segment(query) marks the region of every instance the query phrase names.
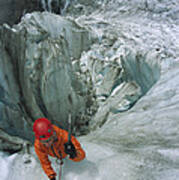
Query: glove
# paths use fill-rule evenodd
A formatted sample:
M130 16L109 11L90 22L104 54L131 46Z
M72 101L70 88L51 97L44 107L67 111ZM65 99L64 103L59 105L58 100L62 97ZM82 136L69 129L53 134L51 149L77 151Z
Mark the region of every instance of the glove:
M49 176L49 179L52 180L56 180L56 178L54 174L53 174Z
M54 177L49 180L56 180L56 178Z
M72 141L68 142L64 144L65 152L66 154L70 155L70 158L73 159L77 156L76 150L72 142L70 142Z

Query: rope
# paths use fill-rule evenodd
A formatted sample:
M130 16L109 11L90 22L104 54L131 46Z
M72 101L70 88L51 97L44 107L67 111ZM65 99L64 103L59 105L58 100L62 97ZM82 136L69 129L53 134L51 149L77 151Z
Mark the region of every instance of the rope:
M59 180L63 179L62 178L62 167L64 163L62 157L61 151L59 150L60 159L60 163L59 176Z
M60 161L60 165L59 176L59 180L63 179L62 178L62 167L64 163L62 158L62 154L60 150L59 151L60 159L56 154L54 150L53 145L52 143L51 148L53 153L57 159L56 160L57 164L58 162L58 158Z
M62 180L62 171L63 161L62 159L60 163L59 176L59 180Z

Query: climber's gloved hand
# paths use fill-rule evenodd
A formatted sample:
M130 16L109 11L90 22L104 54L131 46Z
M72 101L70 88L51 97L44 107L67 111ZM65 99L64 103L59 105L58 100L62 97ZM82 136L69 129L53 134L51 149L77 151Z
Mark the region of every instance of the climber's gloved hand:
M64 144L65 152L65 153L69 155L71 159L75 158L77 155L76 149L75 148L72 142L71 141Z
M52 180L56 180L55 174L53 174L49 176L49 179Z
M56 180L56 178L54 177L52 178L49 179L51 180Z

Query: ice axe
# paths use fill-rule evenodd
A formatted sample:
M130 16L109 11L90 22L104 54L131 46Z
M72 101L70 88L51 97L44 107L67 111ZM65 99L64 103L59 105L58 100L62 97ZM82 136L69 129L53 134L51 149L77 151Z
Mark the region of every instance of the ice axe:
M72 124L71 111L70 109L68 116L68 141L69 142L65 143L65 148L67 152L66 153L71 151L73 153L70 153L70 158L75 158L77 156L74 145L73 144L71 140L72 132L72 127L73 129ZM72 99L70 94L68 97L71 107L73 104Z
M68 99L70 103L71 109L69 110L68 119L68 136L67 149L70 149L72 142L71 142L72 128L72 123L71 112L72 106L73 104L71 94L70 96L69 94Z
M72 142L71 141L72 128L71 121L71 113L69 113L68 118L68 143Z
M71 141L72 128L72 124L71 126L72 123L71 118L71 110L72 108L70 108L68 116L68 143L72 142ZM71 95L69 93L68 97L69 103L70 101L70 106L72 107L73 104Z

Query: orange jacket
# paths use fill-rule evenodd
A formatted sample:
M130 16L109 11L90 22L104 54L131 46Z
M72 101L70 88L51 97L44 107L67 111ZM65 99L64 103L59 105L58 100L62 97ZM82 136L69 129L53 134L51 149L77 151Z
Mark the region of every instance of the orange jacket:
M53 157L57 157L56 156L60 158L64 158L68 155L64 152L64 144L68 142L68 132L62 129L57 127L58 126L53 125L53 128L56 133L58 140L53 144L53 148L56 155L54 155L53 151L50 146L50 148L48 148L41 143L38 139L35 139L34 148L35 146L35 151L40 161L42 167L44 171L47 175L48 177L52 177L56 176L56 172L54 171L48 158L48 154L49 155ZM71 140L72 142L75 147L77 153L77 157L76 157L73 159L68 158L76 162L83 160L85 157L85 153L77 139L73 136L72 135ZM61 153L58 152L60 151Z

